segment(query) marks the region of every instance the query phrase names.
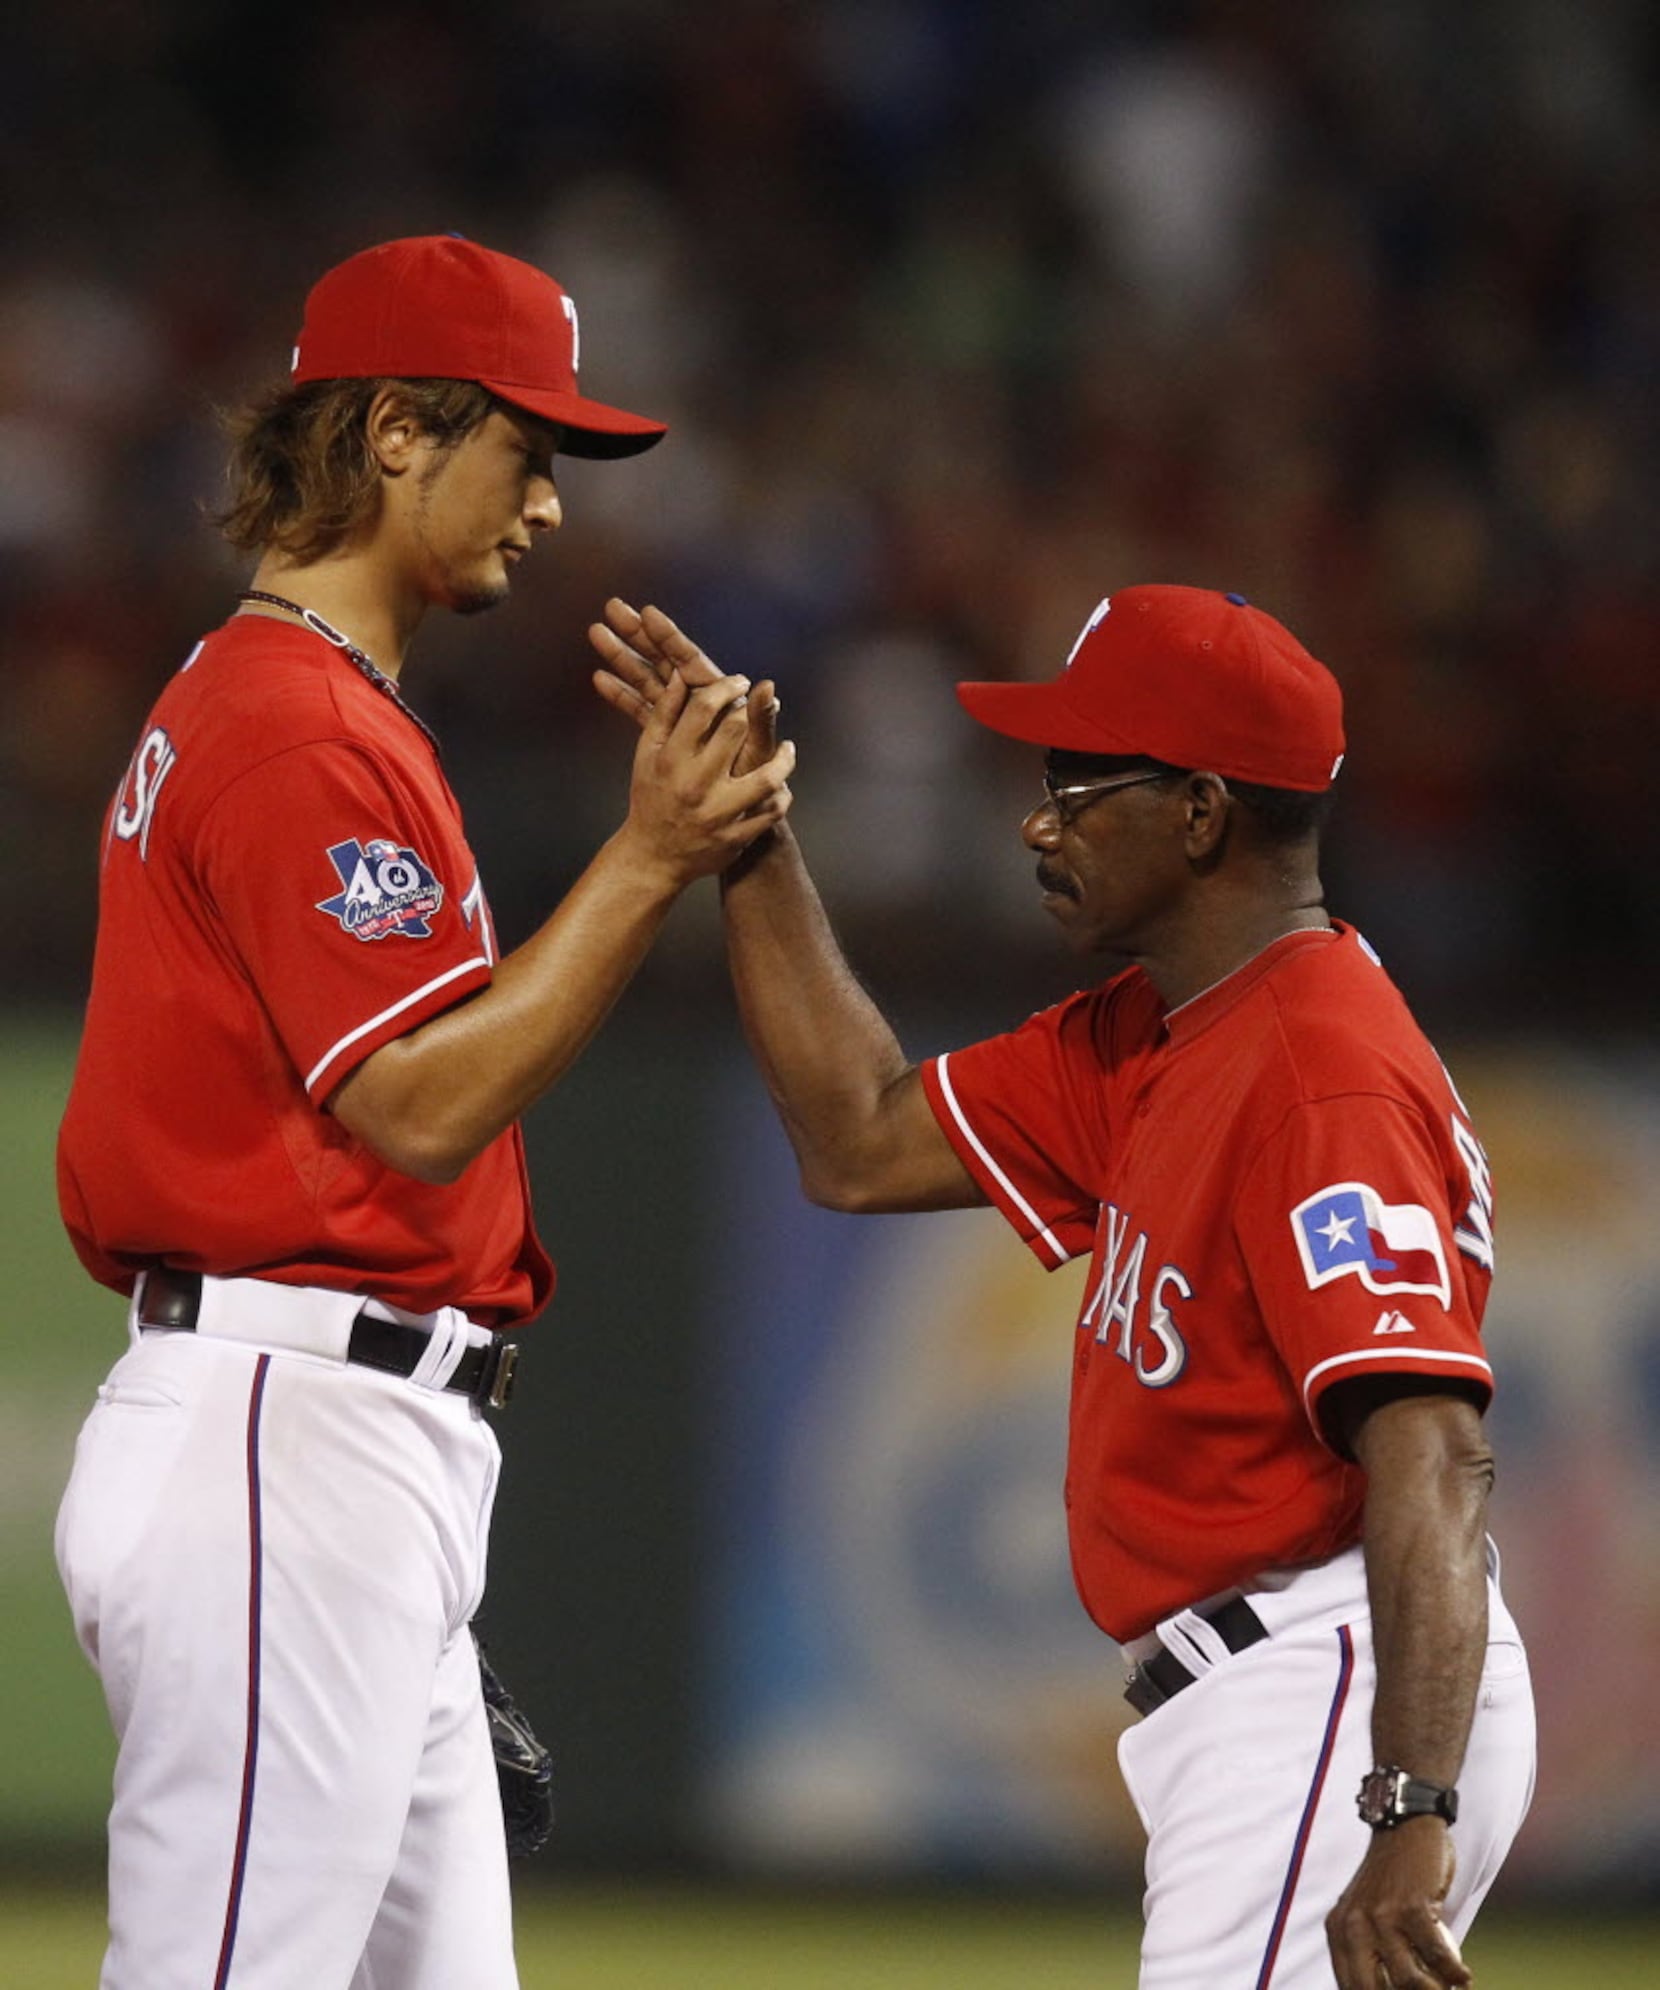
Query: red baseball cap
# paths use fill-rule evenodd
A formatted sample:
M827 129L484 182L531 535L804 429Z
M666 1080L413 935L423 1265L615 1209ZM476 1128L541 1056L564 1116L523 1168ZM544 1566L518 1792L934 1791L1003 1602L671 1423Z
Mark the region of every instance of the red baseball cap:
M1059 678L1045 683L959 683L956 694L971 716L994 731L1051 748L1102 755L1143 757L1267 786L1312 792L1328 789L1345 754L1341 691L1334 677L1280 623L1236 594L1175 585L1134 585L1102 601L1083 628Z
M667 426L584 397L577 385L579 334L575 305L557 282L533 266L451 234L400 239L363 250L325 273L310 291L292 365L293 384L340 378L442 378L474 381L513 406L562 426L562 453L584 458L617 458L644 451L662 438Z

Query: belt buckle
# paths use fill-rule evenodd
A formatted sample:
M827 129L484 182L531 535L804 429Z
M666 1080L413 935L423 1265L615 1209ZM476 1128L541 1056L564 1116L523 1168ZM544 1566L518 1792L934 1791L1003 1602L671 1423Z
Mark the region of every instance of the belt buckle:
M519 1353L518 1342L495 1336L474 1393L474 1399L482 1407L501 1410L512 1396Z

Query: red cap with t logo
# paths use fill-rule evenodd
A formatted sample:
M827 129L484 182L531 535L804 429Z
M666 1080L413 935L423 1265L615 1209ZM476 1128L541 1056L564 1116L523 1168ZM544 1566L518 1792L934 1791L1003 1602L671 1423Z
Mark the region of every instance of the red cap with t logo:
M531 265L452 234L399 239L364 250L325 273L310 291L293 361L293 384L340 378L456 379L474 381L512 406L561 426L563 453L588 458L617 458L650 448L666 431L665 425L585 397L578 390L579 332L575 304L556 281Z
M999 733L1055 749L1112 756L1142 757L1266 786L1318 793L1331 786L1345 751L1341 691L1334 677L1282 624L1238 595L1182 586L1134 585L1101 602L1077 639L1061 676L1047 683L964 683L957 686L958 699L975 719Z

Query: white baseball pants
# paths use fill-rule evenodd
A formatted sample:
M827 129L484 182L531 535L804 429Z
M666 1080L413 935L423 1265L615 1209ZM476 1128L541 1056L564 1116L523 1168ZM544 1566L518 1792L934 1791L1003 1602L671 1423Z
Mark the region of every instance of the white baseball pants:
M1141 1990L1333 1990L1324 1922L1364 1856L1370 1834L1354 1806L1360 1782L1374 1764L1370 1729L1375 1673L1362 1553L1358 1547L1321 1566L1246 1595L1271 1635L1239 1654L1229 1654L1211 1629L1184 1611L1159 1630L1196 1679L1124 1734L1119 1743L1120 1768L1148 1835ZM1459 1779L1460 1812L1451 1833L1458 1867L1445 1912L1446 1924L1462 1940L1505 1857L1532 1800L1535 1762L1534 1709L1525 1651L1498 1589L1495 1556L1489 1581L1489 1644L1470 1743Z
M56 1531L59 1564L82 1645L100 1675L119 1744L109 1836L110 1937L100 1990L515 1990L509 1890L501 1810L469 1622L484 1590L487 1531L500 1460L495 1437L466 1397L322 1357L194 1333L137 1333L83 1427Z

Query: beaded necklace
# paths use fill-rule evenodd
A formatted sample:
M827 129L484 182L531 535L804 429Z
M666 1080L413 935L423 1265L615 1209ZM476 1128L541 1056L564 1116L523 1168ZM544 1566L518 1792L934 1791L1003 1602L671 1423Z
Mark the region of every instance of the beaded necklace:
M249 588L239 592L238 600L265 603L287 611L341 652L374 687L393 702L427 739L437 754L441 752L436 735L403 698L395 681L377 667L367 654L313 610L270 592Z

